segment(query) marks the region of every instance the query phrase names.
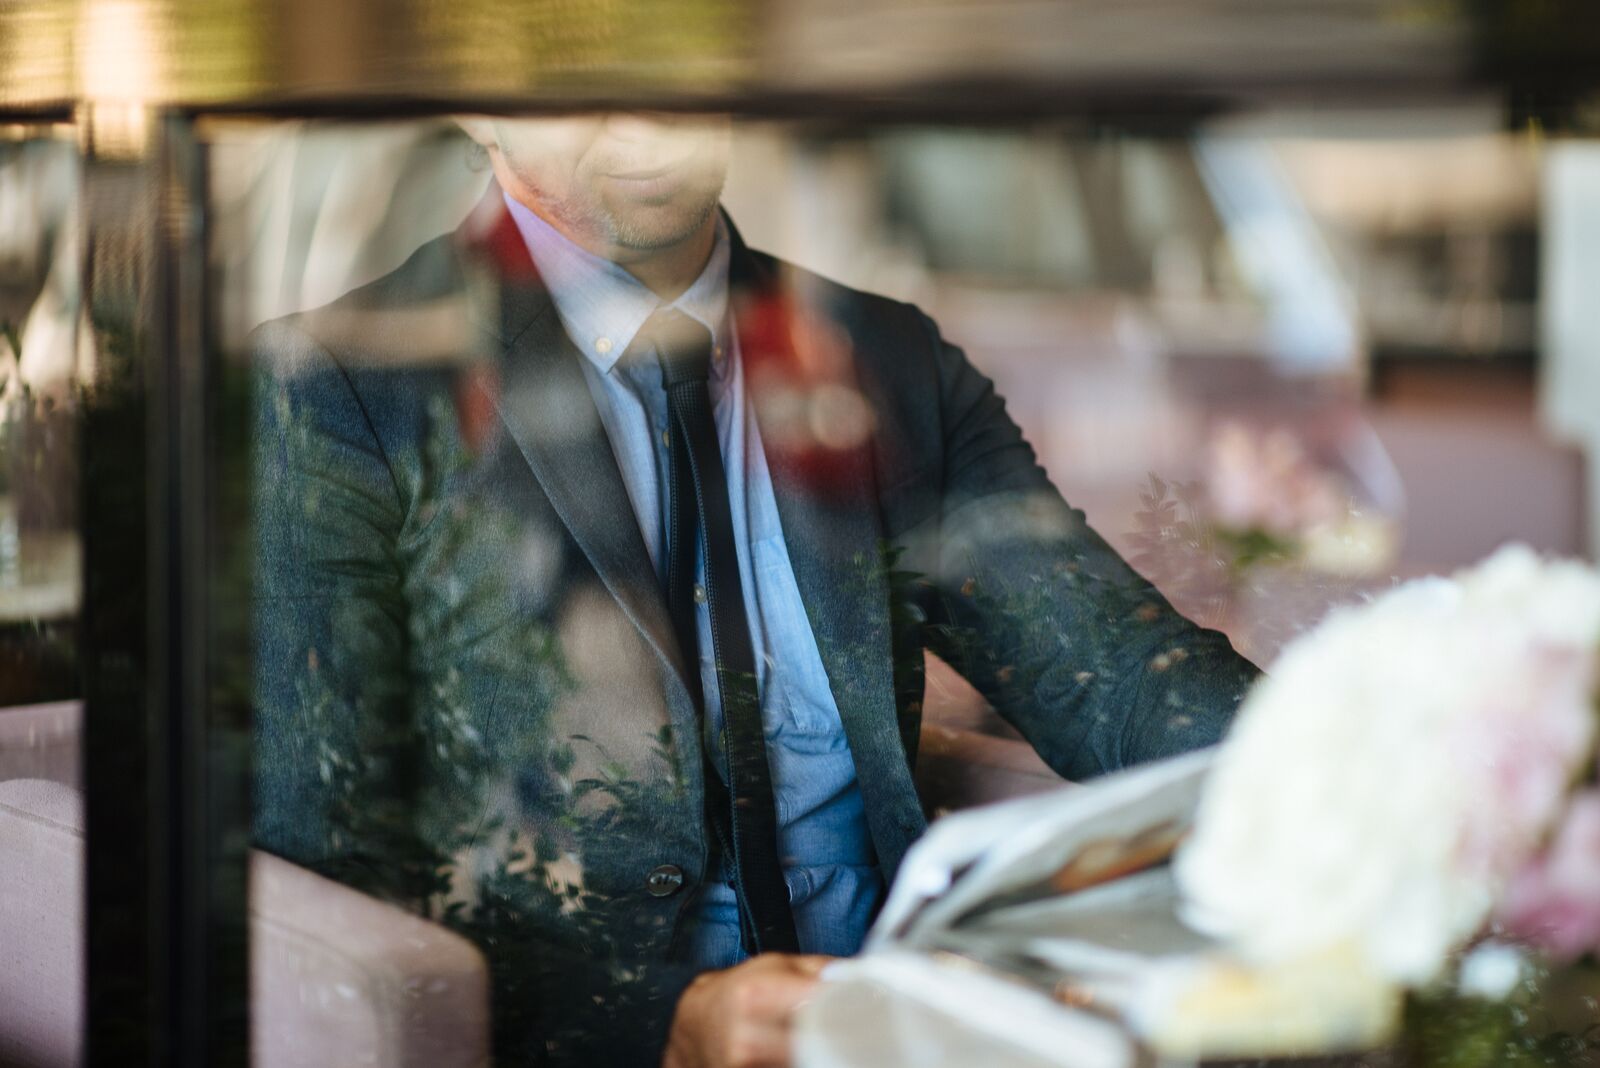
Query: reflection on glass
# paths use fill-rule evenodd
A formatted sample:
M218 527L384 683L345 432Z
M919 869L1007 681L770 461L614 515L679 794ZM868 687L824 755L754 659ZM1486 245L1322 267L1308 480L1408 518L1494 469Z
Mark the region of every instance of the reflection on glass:
M6 670L0 674L0 706L37 703L76 695L70 625L80 597L75 418L78 371L78 276L76 210L76 154L66 135L0 142L0 654Z
M849 133L658 114L380 124L218 125L209 130L218 328L226 351L255 369L256 1045L262 1058L348 1063L398 1042L444 1064L493 1054L500 1063L654 1063L666 1042L706 1042L695 1006L757 949L853 954L927 811L1106 771L1215 742L1256 669L1298 628L1401 571L1456 563L1405 558L1406 481L1363 393L1360 330L1317 230L1263 142L1070 137L1055 129ZM934 777L999 750L1001 772ZM405 991L397 1035L391 991Z
M79 687L75 637L81 593L76 436L79 385L78 158L70 130L0 130L0 940L12 965L0 971L0 1063L75 1063L81 1045L82 966L73 947L82 947L82 819L79 798Z
M510 1062L630 1063L657 1057L669 1031L689 1044L709 1039L679 997L690 977L766 949L851 954L924 817L912 777L926 647L971 681L1060 774L1079 777L1215 740L1252 671L1218 635L1189 625L1055 494L984 377L914 309L833 284L751 250L719 202L731 145L726 122L615 115L531 121L464 118L455 127L226 137L214 149L217 197L244 243L217 242L227 301L220 315L259 366L257 445L257 838L270 854L453 929L484 956L492 983L495 1053ZM286 288L311 308L262 319L249 305ZM473 980L412 960L422 986L448 991ZM257 997L283 996L263 965L277 955L258 951ZM284 171L278 160L320 156L326 168ZM446 204L477 205L451 230Z

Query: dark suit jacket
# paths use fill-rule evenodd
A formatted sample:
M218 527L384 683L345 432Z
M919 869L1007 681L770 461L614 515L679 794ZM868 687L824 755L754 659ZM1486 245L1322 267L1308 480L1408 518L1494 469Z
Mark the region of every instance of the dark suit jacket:
M270 323L258 330L257 835L264 848L455 925L484 946L494 972L497 1055L501 1063L654 1063L688 969L675 961L678 919L708 870L699 727L661 594L578 360L508 218L427 243L396 271L324 308ZM916 307L841 287L748 249L734 236L733 306L788 548L858 772L873 847L888 879L925 825L913 782L926 648L960 669L1063 777L1077 779L1217 741L1254 672L1220 636L1185 621L1060 499L988 382ZM665 865L683 872L683 888L648 876Z

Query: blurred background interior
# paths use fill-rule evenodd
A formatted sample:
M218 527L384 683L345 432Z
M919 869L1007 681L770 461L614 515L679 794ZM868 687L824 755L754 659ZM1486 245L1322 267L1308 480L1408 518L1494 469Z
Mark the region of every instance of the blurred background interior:
M1071 121L864 125L834 120L748 121L739 125L725 203L748 242L837 280L919 304L993 378L1057 485L1125 555L1136 557L1187 611L1223 628L1260 662L1333 603L1398 578L1453 571L1510 539L1569 556L1593 553L1585 454L1593 419L1571 400L1589 349L1562 300L1583 302L1577 234L1584 208L1586 145L1498 127L1502 114L1482 105L1397 112L1276 112L1199 122L1181 133L1087 128ZM364 127L320 122L218 127L213 156L224 333L234 341L262 320L324 303L395 268L415 246L458 225L489 181L451 121ZM1234 569L1204 534L1231 505L1237 527L1269 526L1288 538L1320 527L1315 551ZM1350 514L1329 521L1286 503L1280 516L1264 511L1309 489L1347 500Z
M86 489L108 439L83 433L94 392L166 354L148 341L151 266L173 220L153 175L193 179L205 277L173 275L203 294L207 352L229 354L260 321L325 302L396 267L417 245L458 225L489 181L448 115L452 108L662 106L739 112L726 205L749 243L852 285L919 303L994 381L1063 495L1190 614L1225 631L1259 663L1334 605L1401 579L1460 568L1509 540L1592 560L1600 550L1600 306L1600 109L1588 81L1595 37L1581 4L1325 2L920 4L902 0L601 5L144 3L91 2L13 5L0 12L0 780L83 785L79 700L110 663L83 650L84 608L97 596L94 515L153 507L142 485L95 507ZM969 740L1010 734L954 674L935 665L930 679L931 755L1029 776L1030 755ZM0 1063L28 1052L0 1036ZM1012 781L973 796L1037 787Z
M737 127L725 204L749 243L850 285L917 303L991 376L1061 492L1190 615L1221 629L1260 664L1333 605L1404 578L1454 571L1513 539L1554 554L1593 556L1589 449L1600 437L1593 406L1577 402L1595 352L1586 331L1584 227L1598 188L1584 179L1600 154L1586 142L1503 128L1504 112L1476 101L1456 107L1370 110L1283 108L1199 120L1185 129L1093 128L1072 120L865 124L837 119L747 120ZM215 126L212 157L223 345L235 344L258 322L326 302L397 267L416 246L459 225L490 179L451 120L376 126L319 121ZM928 710L933 721L1009 736L960 678L934 662Z

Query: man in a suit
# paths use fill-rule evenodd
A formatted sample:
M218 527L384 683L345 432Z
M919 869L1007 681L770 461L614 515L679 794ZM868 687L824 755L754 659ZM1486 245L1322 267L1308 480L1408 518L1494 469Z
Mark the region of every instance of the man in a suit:
M987 380L913 307L838 286L748 249L718 205L727 158L727 123L609 114L533 121L461 120L492 166L496 184L460 231L425 245L395 272L323 308L265 325L258 333L258 838L266 848L454 925L484 946L494 974L497 1057L502 1063L725 1065L787 1063L787 1022L827 957L855 952L923 818L913 783L926 648L959 669L1064 777L1077 779L1217 741L1254 673L1221 636L1186 622L1060 499Z

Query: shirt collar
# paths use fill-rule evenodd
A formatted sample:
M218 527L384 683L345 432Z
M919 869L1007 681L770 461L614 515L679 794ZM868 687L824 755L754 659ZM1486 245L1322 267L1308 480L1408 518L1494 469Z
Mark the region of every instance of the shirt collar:
M714 247L705 267L689 288L668 306L621 266L583 249L508 194L502 194L566 330L584 356L604 375L614 368L648 318L660 307L672 306L710 329L714 344L713 376L721 376L726 346L723 328L728 307L730 247L726 224L718 214Z

